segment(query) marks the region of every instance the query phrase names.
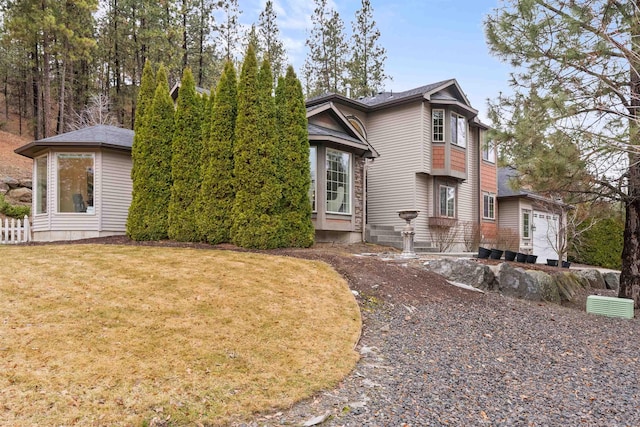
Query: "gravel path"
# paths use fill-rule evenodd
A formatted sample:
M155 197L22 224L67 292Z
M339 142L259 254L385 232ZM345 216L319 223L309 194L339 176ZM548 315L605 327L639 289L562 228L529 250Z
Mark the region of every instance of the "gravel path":
M638 381L640 349L640 325L637 319L629 320L606 318L559 306L526 302L490 293L461 297L455 293L446 301L424 301L416 306L387 302L373 307L364 299L360 299L364 321L363 335L358 347L362 357L354 372L334 390L324 392L285 411L260 416L245 426L310 425L313 418L323 426L606 426L640 426L640 386Z

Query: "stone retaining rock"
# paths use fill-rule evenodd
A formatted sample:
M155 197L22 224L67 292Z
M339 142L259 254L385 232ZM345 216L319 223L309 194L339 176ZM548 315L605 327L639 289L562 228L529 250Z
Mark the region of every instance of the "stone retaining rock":
M619 289L620 279L620 273L616 272L606 272L602 274L605 282L606 288L609 289L617 290Z
M7 201L12 202L27 203L31 203L32 199L32 190L24 187L12 189L6 193Z
M489 266L466 259L457 259L444 258L430 261L424 263L425 267L430 270L441 275L449 280L457 282L483 290L493 290L496 286L496 279L494 274Z
M582 278L583 278L587 281L589 286L594 289L606 289L606 285L604 279L602 275L599 270L593 269L585 269L581 270L575 270L575 274Z

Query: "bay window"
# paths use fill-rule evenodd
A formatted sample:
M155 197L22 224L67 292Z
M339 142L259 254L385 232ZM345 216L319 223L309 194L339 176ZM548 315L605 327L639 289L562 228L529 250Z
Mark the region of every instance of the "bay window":
M326 151L326 212L331 213L351 214L351 158L349 153L344 152L327 148Z
M440 216L454 218L455 216L455 197L456 191L455 187L444 185L439 185L439 212Z
M94 213L94 158L93 154L66 153L57 155L58 169L58 192L57 196L58 208L58 212L63 213Z
M317 147L311 146L309 155L311 178L311 184L309 190L309 196L313 212L317 211L316 201L317 181Z
M450 121L451 141L452 143L461 147L466 147L466 140L467 134L466 130L467 126L466 119L462 116L451 112Z
M45 156L39 157L35 160L36 166L35 193L35 214L43 214L47 213L47 191L48 169L48 157L46 154Z

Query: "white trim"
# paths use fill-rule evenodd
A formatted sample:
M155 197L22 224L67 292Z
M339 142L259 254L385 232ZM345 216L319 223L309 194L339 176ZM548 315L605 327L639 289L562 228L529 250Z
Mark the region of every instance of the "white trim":
M325 173L328 173L328 168L326 168L326 164L329 153L333 152L347 155L349 160L347 175L349 191L347 195L348 199L348 212L341 212L329 210L329 205L331 202L327 196L327 188L324 189L325 195L325 211L327 214L348 215L348 216L352 215L353 206L353 179L354 181L353 172L353 168L352 164L353 160L353 153L343 151L330 148L326 148L325 151L324 162L325 160ZM344 202L340 203L341 207ZM325 188L327 182L325 180Z
M446 116L446 110L438 108L434 108L431 112L431 126L432 142L445 142ZM441 121L442 119L442 130L441 135L442 139L436 140L435 135L436 135L435 128L435 116L436 111L442 114Z
M451 218L456 218L456 214L457 208L456 210L457 198L457 190L456 186L449 185L445 184L438 184L438 216L442 217ZM441 192L443 188L452 189L453 191L453 215L448 215L447 208L445 206L445 214L442 213L442 194ZM447 199L448 201L448 196Z
M495 212L496 206L496 196L494 193L483 191L483 200L482 205L483 219L488 220L495 220L496 218ZM494 202L492 203L493 207L493 216L485 216L485 208L487 205L487 200L490 199ZM490 213L488 208L486 211Z
M55 198L55 211L56 215L61 215L65 216L74 215L81 215L82 217L95 216L96 188L96 152L55 152L55 159L56 164L55 173L55 187L56 191ZM60 184L59 180L60 172L60 166L59 161L61 156L69 156L71 155L77 155L86 158L91 157L92 161L93 177L93 212L61 212L60 207L60 192L59 188Z
M33 208L34 216L45 216L49 214L49 193L48 195L49 183L49 161L48 157L49 153L44 154L34 158L34 173L33 198ZM45 195L45 199L44 212L38 212L37 207L38 200L40 196L39 183L38 164L38 160L44 158L45 162L45 190L44 188Z

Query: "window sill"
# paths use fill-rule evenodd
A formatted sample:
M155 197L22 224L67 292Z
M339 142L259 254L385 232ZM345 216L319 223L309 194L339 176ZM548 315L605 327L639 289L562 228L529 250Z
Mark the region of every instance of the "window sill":
M326 211L324 212L328 215L335 215L346 216L350 216L353 214L349 213L339 212Z

